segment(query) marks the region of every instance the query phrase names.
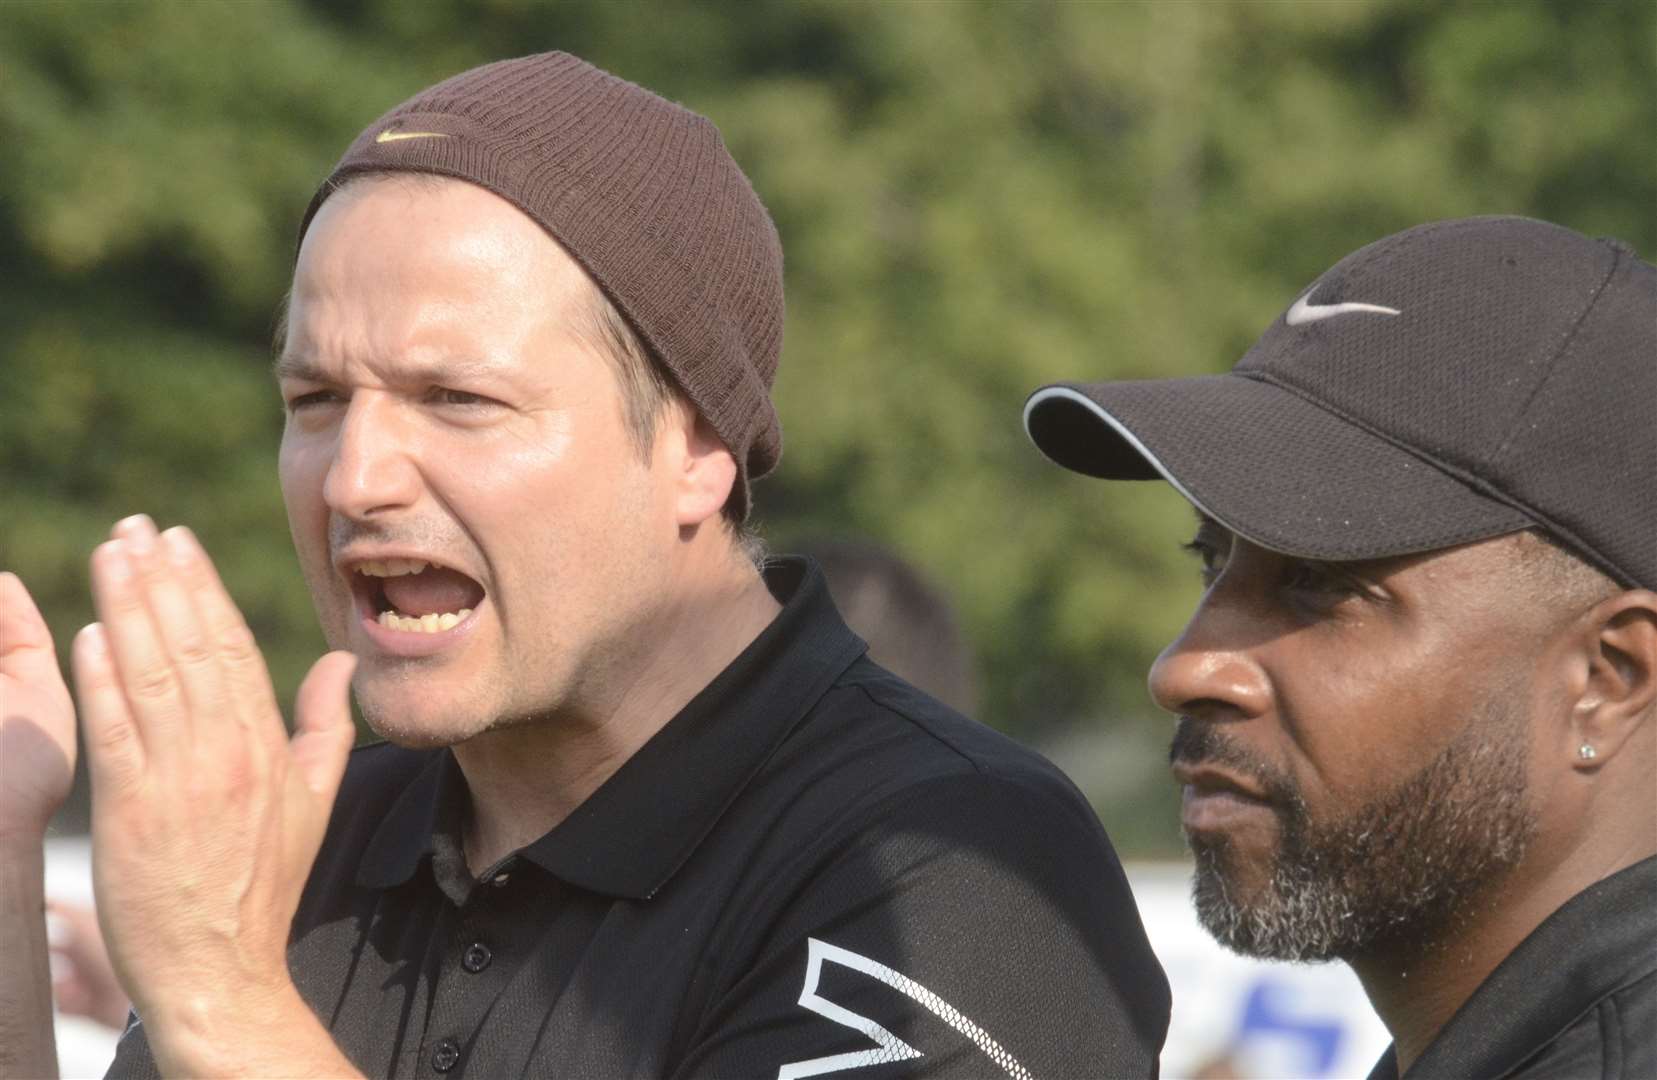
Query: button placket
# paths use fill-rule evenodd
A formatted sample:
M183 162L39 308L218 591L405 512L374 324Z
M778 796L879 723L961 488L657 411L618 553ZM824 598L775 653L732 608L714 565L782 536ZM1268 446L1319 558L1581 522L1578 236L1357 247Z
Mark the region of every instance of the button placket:
M514 956L512 925L504 925L500 899L510 895L510 890L474 890L448 930L441 970L434 988L427 1029L431 1034L446 1033L441 1039L427 1043L427 1064L435 1073L474 1073L478 1065L468 1047L480 1034L479 1025L512 975L512 965L501 962L510 955Z

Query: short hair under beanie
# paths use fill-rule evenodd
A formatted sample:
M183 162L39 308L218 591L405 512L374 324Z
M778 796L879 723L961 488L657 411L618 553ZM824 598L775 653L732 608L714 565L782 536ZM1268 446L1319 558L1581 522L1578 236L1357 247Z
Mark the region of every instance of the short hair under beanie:
M315 195L299 230L300 241L318 209L331 193L356 174L407 171L455 177L482 186L512 203L547 230L596 282L731 451L739 469L730 507L741 520L749 510L748 482L772 470L781 454L781 427L769 396L781 349L784 314L782 251L774 224L710 120L566 53L551 52L484 65L427 88L385 114L359 134Z

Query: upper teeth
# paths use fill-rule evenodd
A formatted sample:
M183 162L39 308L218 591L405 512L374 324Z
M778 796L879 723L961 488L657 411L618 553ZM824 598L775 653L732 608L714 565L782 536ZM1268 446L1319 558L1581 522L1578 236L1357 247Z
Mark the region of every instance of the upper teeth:
M367 560L357 565L357 572L368 576L387 577L409 575L423 572L430 564L424 560L391 558L382 560Z

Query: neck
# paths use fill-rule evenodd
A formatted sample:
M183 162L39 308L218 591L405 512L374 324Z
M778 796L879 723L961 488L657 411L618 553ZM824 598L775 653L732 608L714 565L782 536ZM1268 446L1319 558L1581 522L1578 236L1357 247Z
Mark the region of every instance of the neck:
M1453 924L1434 934L1408 936L1350 961L1377 1013L1393 1037L1399 1076L1403 1075L1426 1050L1454 1015L1496 968L1552 913L1587 887L1653 853L1647 843L1620 844L1611 850L1575 835L1556 845L1538 844L1569 852L1559 860L1544 860L1540 851L1460 906Z
M589 707L489 731L452 747L472 798L464 836L468 864L475 874L540 837L563 821L722 671L766 628L781 608L751 566L739 566L713 576L711 583L660 612L644 636L652 645L637 652L637 660L607 699Z

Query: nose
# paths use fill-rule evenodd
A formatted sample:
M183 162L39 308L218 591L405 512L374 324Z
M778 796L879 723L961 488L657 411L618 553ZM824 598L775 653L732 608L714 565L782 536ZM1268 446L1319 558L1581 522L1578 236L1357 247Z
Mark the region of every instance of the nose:
M330 510L345 517L360 520L410 507L418 497L421 484L413 433L407 430L394 401L376 393L360 391L353 394L337 433L337 442L324 484L324 498Z
M1258 633L1248 633L1247 613L1229 604L1212 589L1179 636L1161 652L1147 676L1150 694L1158 706L1172 713L1218 721L1250 719L1265 714L1272 698L1269 677L1247 643L1259 640Z

